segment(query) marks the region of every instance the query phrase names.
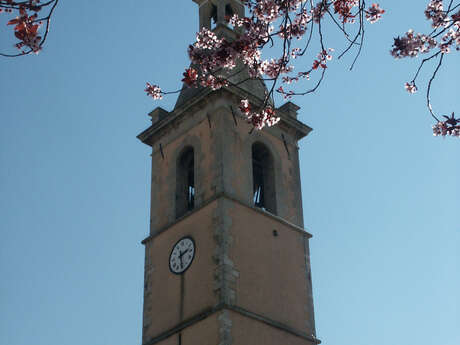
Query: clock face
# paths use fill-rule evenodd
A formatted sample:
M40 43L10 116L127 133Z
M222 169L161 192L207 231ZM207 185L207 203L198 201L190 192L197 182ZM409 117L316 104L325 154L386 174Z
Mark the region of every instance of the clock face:
M195 244L193 238L186 236L188 237L184 237L177 242L172 249L169 260L169 265L171 272L177 274L181 274L185 272L189 267L194 259L195 253Z

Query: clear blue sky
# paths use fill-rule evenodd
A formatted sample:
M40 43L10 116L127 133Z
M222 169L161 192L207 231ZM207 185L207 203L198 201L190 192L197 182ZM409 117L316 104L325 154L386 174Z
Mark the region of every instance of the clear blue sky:
M0 345L115 345L140 344L143 283L143 248L139 243L148 233L150 176L149 149L134 137L149 125L147 113L158 105L172 110L175 95L155 104L143 92L146 81L159 82L164 89L177 89L183 68L188 65L186 50L198 27L197 6L191 1L97 1L62 1L55 14L53 26L45 50L37 56L0 60ZM427 1L387 1L380 1L387 12L383 21L368 28L366 46L354 72L348 72L345 63L333 63L325 82L316 94L294 100L302 107L300 119L315 129L301 144L302 181L305 225L315 235L311 242L314 291L318 335L326 345L460 345L460 256L460 140L435 138L431 134L432 122L425 109L423 91L411 97L402 87L415 70L415 61L395 61L388 54L393 37L410 29L429 30L422 14ZM440 112L460 111L458 80L459 53L447 57L446 66L435 83L434 105ZM327 44L340 50L342 42L333 37ZM7 41L2 20L2 47L13 42Z

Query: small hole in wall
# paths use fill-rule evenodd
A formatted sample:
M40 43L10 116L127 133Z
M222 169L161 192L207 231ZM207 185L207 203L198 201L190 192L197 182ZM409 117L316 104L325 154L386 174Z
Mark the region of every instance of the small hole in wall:
M276 237L278 236L278 234L277 230L273 230L273 236Z

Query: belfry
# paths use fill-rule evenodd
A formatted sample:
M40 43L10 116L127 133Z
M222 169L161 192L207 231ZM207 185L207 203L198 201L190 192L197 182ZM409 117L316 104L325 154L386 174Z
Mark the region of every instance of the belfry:
M303 227L303 218L300 181L298 142L312 130L297 119L298 105L288 102L275 110L281 120L277 125L260 131L254 130L238 110L240 99L245 98L255 105L261 105L266 91L262 81L250 80L237 86L231 84L218 90L184 86L172 111L157 108L150 113L152 125L137 137L152 148L151 205L150 234L142 242L145 246L145 273L142 345L311 345L321 343L316 337L313 304L309 248L310 235ZM200 27L207 27L230 37L236 34L226 23L225 18L233 14L244 15L244 5L238 0L194 0L199 6Z

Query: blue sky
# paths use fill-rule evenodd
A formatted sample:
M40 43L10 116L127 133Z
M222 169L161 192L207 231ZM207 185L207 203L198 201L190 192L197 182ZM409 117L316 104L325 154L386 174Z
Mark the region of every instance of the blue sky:
M94 2L62 1L57 9L47 45L40 55L0 61L0 235L0 345L92 344L97 345L140 344L143 282L143 248L139 243L148 233L149 205L149 149L134 137L149 125L147 113L158 105L171 110L177 97L172 96L154 104L143 92L146 81L160 83L164 89L177 89L183 68L188 65L186 50L198 27L197 6L190 0L178 3L138 0L133 8L124 2L101 0ZM316 94L293 100L301 107L301 120L315 129L300 145L305 226L315 237L311 240L314 293L318 336L328 345L385 345L390 344L459 345L460 237L460 140L435 138L431 134L431 122L424 104L423 82L417 95L409 96L402 85L412 77L416 61L395 61L389 54L392 38L410 29L429 31L423 13L426 1L403 2L392 0L380 2L387 12L383 21L367 28L366 46L353 73L346 70L353 56L331 64L326 80ZM433 106L442 113L460 112L457 81L459 73L458 54L451 54L434 85ZM339 50L344 42L334 33L326 44ZM2 48L11 43L2 31Z

